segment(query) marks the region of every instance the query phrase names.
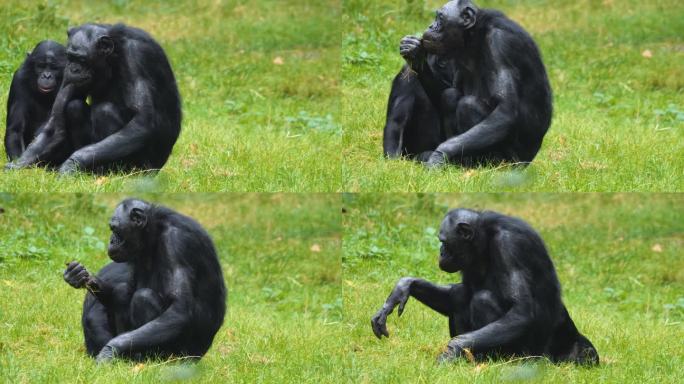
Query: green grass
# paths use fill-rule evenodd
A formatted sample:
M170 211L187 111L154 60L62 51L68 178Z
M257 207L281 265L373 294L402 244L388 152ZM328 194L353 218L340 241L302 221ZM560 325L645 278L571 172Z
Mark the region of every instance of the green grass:
M353 368L352 382L470 383L496 383L504 381L523 381L557 383L676 383L684 376L684 260L681 252L684 241L684 201L680 195L652 194L518 194L412 195L385 195L377 194L345 195L344 202L343 273L345 306L344 321L348 338L345 353ZM598 368L584 368L571 365L554 365L545 361L490 361L478 366L467 362L438 366L434 360L449 340L447 320L411 298L401 318L393 314L388 318L389 339L377 340L371 331L370 318L380 308L398 279L404 276L422 277L440 283L458 282L459 277L439 271L437 264L439 245L436 234L447 208L470 207L494 210L523 218L539 231L546 243L559 275L565 303L578 328L594 343L602 359Z
M184 109L183 130L168 163L157 178L148 178L135 175L114 174L99 178L89 175L59 178L53 173L38 169L1 174L0 187L1 191L205 191L294 191L323 192L338 191L341 187L340 159L341 126L338 120L340 69L339 1L271 0L253 1L151 1L137 2L122 0L108 2L86 1L39 1L5 0L0 5L0 111L0 120L4 122L6 111L4 107L13 73L38 41L49 38L65 43L67 27L92 21L112 23L121 21L147 30L165 49L170 59L178 82ZM5 158L3 145L0 158Z
M577 1L476 1L481 6L501 9L530 32L540 46L554 92L554 119L543 146L532 166L521 172L506 167L465 170L453 166L437 171L426 171L421 165L406 161L388 161L382 157L382 133L391 81L404 63L398 53L398 42L404 35L422 32L432 20L433 13L444 1L346 0L343 7L342 123L344 127L342 176L346 191L427 191L432 192L479 191L681 191L684 185L684 65L684 3L678 0L666 0L647 2L635 0ZM651 58L641 55L648 50Z
M166 205L195 218L206 228L215 241L228 287L228 313L211 349L199 364L187 366L171 362L148 361L141 365L125 362L99 367L85 353L80 321L84 291L72 289L61 279L65 261L77 259L94 272L109 262L105 249L109 233L107 223L114 206L124 196L105 194L10 195L0 194L0 297L0 383L152 383L189 376L198 382L266 382L330 382L341 375L345 365L342 349L346 342L340 322L342 317L341 274L341 228L338 195L236 194L147 195L143 197Z

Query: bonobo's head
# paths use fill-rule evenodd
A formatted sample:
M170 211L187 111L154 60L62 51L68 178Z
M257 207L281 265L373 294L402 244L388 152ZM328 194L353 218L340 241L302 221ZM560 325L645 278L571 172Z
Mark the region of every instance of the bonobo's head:
M68 29L67 58L68 61L65 73L65 83L73 84L82 89L87 89L92 86L94 78L105 78L109 77L111 71L108 61L110 57L114 52L115 47L114 40L108 34L108 29L102 25L92 24L86 24L81 26Z
M26 69L30 71L34 75L29 77L31 83L29 87L39 94L53 96L55 95L62 81L63 72L66 65L66 55L64 46L54 41L48 40L39 42L32 51L27 55L26 64Z
M140 256L145 249L149 230L150 220L150 210L154 207L145 201L134 199L126 199L117 206L111 219L109 224L112 232L108 249L109 257L116 262L125 262L134 260Z
M475 260L477 253L476 241L478 240L478 225L480 213L465 209L455 209L448 212L441 225L438 237L442 244L440 250L439 266L443 271L451 273L459 271L470 266Z
M437 10L435 20L424 33L422 39L423 46L428 53L440 55L444 55L449 53L451 49L459 47L463 45L463 36L465 31L473 27L476 22L478 8L473 4L471 0L454 0L449 2L441 8Z

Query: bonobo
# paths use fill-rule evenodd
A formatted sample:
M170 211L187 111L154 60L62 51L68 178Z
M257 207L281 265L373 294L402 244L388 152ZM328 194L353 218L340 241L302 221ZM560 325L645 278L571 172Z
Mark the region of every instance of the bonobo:
M68 30L67 61L63 84L58 94L47 123L36 138L17 161L6 165L8 169L24 168L53 159L61 160L60 173L71 173L78 170L96 172L137 169L146 170L158 170L165 164L179 135L181 127L181 102L173 72L163 49L144 31L124 25L86 24Z
M440 166L447 162L469 167L482 164L503 162L526 163L531 162L539 150L552 118L552 95L546 71L537 46L526 31L499 11L478 8L469 0L457 0L449 2L437 11L436 18L420 39L412 36L403 37L400 46L400 53L407 63L400 73L395 77L389 99L384 134L384 154L389 157L408 156L425 162L428 167Z
M578 331L561 299L561 289L554 267L541 238L529 225L520 219L488 211L480 212L464 209L455 209L448 213L442 223L439 234L441 245L439 265L442 270L451 273L461 271L462 283L442 286L417 278L405 277L398 282L383 306L371 320L373 331L378 338L389 335L386 325L387 316L398 306L398 315L402 314L407 300L411 296L448 318L451 339L445 352L440 357L440 361L450 361L462 356L469 356L479 360L499 356L545 356L555 362L572 362L580 364L598 364L599 356L591 342Z
M202 227L194 220L164 207L133 199L127 199L118 204L110 221L111 235L108 250L109 257L113 260L94 277L77 261L69 263L64 273L64 280L75 288L88 289L83 306L82 322L87 353L104 363L116 357L135 359L155 357L181 356L199 358L206 353L223 321L226 308L226 292L221 269L212 240Z
M46 122L62 80L63 71L66 64L66 54L64 46L54 41L46 40L37 44L13 76L8 99L5 140L5 147L7 156L10 161L17 159L23 152L36 135L39 128Z

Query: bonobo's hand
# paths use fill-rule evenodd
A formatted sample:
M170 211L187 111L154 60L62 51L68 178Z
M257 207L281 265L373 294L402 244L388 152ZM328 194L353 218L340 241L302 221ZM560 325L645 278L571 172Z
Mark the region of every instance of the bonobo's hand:
M116 356L116 349L112 346L108 344L107 343L100 351L96 357L96 363L99 364L106 364L111 362Z
M380 339L384 336L389 338L389 334L386 325L387 316L393 312L394 308L398 305L398 317L402 314L407 301L410 295L410 286L414 278L403 278L398 282L381 309L372 317L371 322L372 329L375 335Z
M439 168L443 166L447 163L447 155L442 152L438 150L434 150L428 159L424 164L428 169L434 169Z
M437 361L439 363L449 363L453 362L459 358L463 356L468 356L462 341L459 337L455 337L449 341L446 351L438 356ZM469 360L472 356L470 354Z
M62 175L70 175L75 173L78 172L78 171L80 167L80 163L77 159L72 156L68 159L60 166L59 170L59 174Z
M84 266L79 263L75 261L71 261L73 262L67 263L67 267L64 273L64 280L70 285L75 288L84 288L91 279L91 277L89 273Z
M417 37L408 35L403 38L400 43L400 53L407 63L413 68L415 64L419 64L421 62L425 59L425 52L422 46L420 39Z

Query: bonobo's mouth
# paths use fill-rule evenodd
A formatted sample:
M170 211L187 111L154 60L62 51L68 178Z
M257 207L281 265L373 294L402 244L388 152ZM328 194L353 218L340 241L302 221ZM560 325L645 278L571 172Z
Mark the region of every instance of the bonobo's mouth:
M52 92L55 88L56 87L44 87L38 86L39 93L40 92L44 94L48 94Z
M116 232L112 231L108 248L108 253L111 259L115 261L119 260L118 254L120 249L125 242L125 240Z

